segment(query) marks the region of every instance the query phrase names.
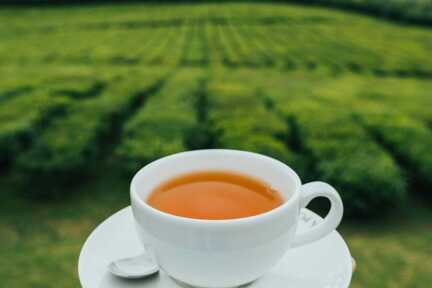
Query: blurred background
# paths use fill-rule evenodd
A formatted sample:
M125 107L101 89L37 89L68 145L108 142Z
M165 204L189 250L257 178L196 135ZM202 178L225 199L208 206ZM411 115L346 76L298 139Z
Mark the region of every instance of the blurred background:
M428 287L432 281L432 151L432 0L350 0L207 2L135 2L31 1L1 1L0 18L0 287L78 287L77 260L81 245L100 221L129 204L129 181L137 169L155 159L175 152L204 148L231 148L254 151L280 159L298 171L304 182L319 179L333 184L344 198L346 216L339 230L345 238L358 265L351 287ZM320 209L326 203L312 203Z

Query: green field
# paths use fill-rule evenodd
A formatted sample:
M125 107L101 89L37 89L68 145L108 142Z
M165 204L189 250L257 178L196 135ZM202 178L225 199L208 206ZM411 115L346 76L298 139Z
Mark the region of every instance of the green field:
M285 4L224 4L195 5L153 4L4 8L0 12L0 45L0 257L0 287L77 287L76 262L80 247L91 229L105 217L128 204L128 181L138 168L155 159L175 152L204 148L232 148L259 152L280 159L298 171L304 181L325 180L337 187L344 200L347 220L341 230L359 263L352 287L425 287L432 281L430 260L432 237L430 203L432 164L432 29L423 27L405 26L347 12Z

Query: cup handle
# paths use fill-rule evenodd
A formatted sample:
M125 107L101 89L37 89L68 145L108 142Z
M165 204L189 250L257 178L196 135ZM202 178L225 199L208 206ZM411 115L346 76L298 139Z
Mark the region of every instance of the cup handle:
M320 197L324 197L330 200L331 205L329 213L324 219L324 221L306 232L301 233L297 233L293 240L291 247L298 247L315 241L322 238L332 232L339 224L343 215L343 204L340 196L334 188L326 183L317 181L304 184L300 188L300 208L304 208L315 198Z

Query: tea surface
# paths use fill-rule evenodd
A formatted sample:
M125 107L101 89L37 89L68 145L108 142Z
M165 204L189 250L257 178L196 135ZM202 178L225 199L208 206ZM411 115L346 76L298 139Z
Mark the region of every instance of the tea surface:
M151 206L161 211L171 214L190 218L216 220L240 218L252 216L267 212L279 206L283 203L283 199L279 193L273 189L266 183L252 177L228 171L200 171L191 173L180 175L169 180L154 189L146 201Z

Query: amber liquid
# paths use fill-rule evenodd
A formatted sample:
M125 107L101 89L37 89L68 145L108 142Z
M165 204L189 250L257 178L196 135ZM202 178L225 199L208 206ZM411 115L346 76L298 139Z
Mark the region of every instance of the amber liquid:
M283 204L283 199L279 193L271 188L269 185L255 178L227 171L201 171L187 174L180 175L165 182L152 191L147 199L147 203L151 206L161 211L175 215L190 218L216 220L240 218L252 216L267 212Z

